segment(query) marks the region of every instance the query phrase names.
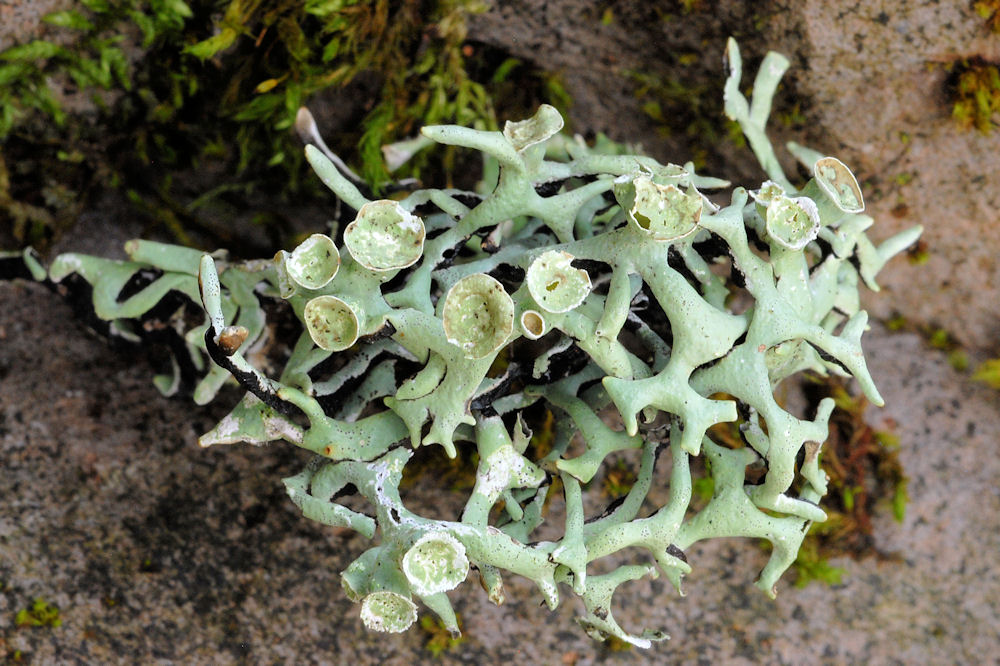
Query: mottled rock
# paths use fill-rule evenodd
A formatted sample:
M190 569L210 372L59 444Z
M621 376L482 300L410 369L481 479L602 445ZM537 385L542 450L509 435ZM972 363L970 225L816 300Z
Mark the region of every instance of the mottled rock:
M428 660L424 634L375 635L362 629L357 607L345 598L337 574L366 547L363 540L306 520L284 495L279 478L299 471L306 455L290 446L198 449L195 438L225 412L225 407L197 408L182 399L163 399L152 387L143 357L84 334L61 299L40 285L0 283L0 504L0 656L20 655L30 663L227 663L410 664ZM540 605L536 588L521 578L506 576L507 604L495 608L473 584L452 593L466 639L442 657L442 663L734 663L977 663L999 643L1000 567L994 555L1000 546L1000 463L993 450L1000 436L999 393L970 383L913 334L892 335L877 327L867 340L871 369L889 406L868 415L875 426L896 428L912 497L903 525L894 523L884 509L876 523L876 543L901 555L901 561L834 561L847 570L843 585L795 588L785 578L773 603L751 585L767 555L745 540L719 540L693 546L686 555L695 567L680 599L662 578L625 585L616 597L615 616L627 630L664 627L673 637L648 651L613 652L587 638L571 621L578 610L569 598L552 614ZM405 498L415 511L457 517L465 497L419 483ZM60 607L59 627L16 627L14 615L38 597ZM598 513L606 501L595 488L584 505ZM561 527L561 509L555 501L549 520Z
M45 37L59 30L42 23L42 17L51 12L63 10L75 5L74 0L0 0L0 50L38 38Z
M470 36L562 75L575 103L570 115L575 131L603 131L620 141L639 141L655 158L682 163L693 156L692 146L705 147L682 126L673 125L670 137L660 137L653 121L644 115L627 73L635 70L680 83L693 108L716 113L724 75L721 56L727 35L737 36L746 59L760 58L768 49L784 53L793 61L777 103L777 116L797 105L804 120L798 130L771 121L771 133L774 138L795 140L842 159L860 176L871 214L878 220L873 236L881 239L914 224L922 224L930 261L919 267L896 261L879 277L890 296L865 300L874 314L885 317L897 311L918 326L946 328L958 341L973 348L1000 352L1000 234L994 233L1000 214L1000 131L987 135L960 129L952 119L947 81L949 65L971 57L1000 61L1000 36L991 33L969 3L891 0L865 3L819 1L748 3L730 1L694 3L694 11L683 13L679 3L615 3L607 26L592 5L565 0L514 0L494 3L489 12L472 18ZM706 157L713 173L742 183L762 178L744 152L722 141Z

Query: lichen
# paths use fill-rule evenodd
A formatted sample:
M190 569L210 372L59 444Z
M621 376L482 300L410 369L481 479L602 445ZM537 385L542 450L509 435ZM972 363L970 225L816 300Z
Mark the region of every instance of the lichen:
M195 400L208 402L230 374L249 392L231 414L200 440L203 445L283 439L317 455L303 472L284 480L290 499L311 519L379 539L343 572L342 585L370 630L402 632L417 620L419 602L456 636L460 628L448 595L474 570L492 602L504 602L503 576L529 578L551 609L567 589L584 601L579 623L591 636L643 647L667 637L661 630L625 631L611 614L613 595L623 583L664 574L678 592L692 565L684 551L705 538L744 537L770 542L772 552L755 585L773 598L780 575L795 562L806 531L829 516L819 504L829 485L819 462L836 399L827 396L807 418L790 414L773 397L779 383L804 371L853 377L871 404L882 404L859 343L868 321L857 300L859 283L877 290L876 274L891 257L917 241L919 227L874 246L864 233L872 225L853 175L841 162L795 144L788 147L814 176L799 187L784 174L764 130L772 98L787 62L776 53L765 57L748 100L740 90L742 63L735 42L729 41L725 112L741 127L768 177L760 188L707 197L729 183L601 141L593 145L558 133L563 121L555 108L543 106L533 117L495 131L452 125L422 128L430 142L480 151L485 179L479 190L420 189L375 202L351 180L322 142L312 139L304 154L323 182L357 215L350 240L315 236L271 261L233 262L216 255L144 242L128 244L129 262L73 255L57 258L49 273L56 283L74 273L92 286L95 312L122 333L141 340L143 319L171 293L204 306L202 325L185 329L175 372L157 385L175 387L195 375ZM460 518L430 518L403 504L399 488L415 450L435 446L452 460L474 448L475 477ZM587 515L583 489L621 451L640 458L634 478L604 513ZM297 319L282 366L255 354L279 330L265 324L279 310ZM558 493L566 506L561 538L538 541L547 501ZM669 465L667 498L649 514L644 509L658 465ZM598 573L592 562L637 549L650 557ZM704 471L705 503L693 503L696 461ZM367 513L339 501L350 492L368 502ZM607 420L613 411L623 430Z

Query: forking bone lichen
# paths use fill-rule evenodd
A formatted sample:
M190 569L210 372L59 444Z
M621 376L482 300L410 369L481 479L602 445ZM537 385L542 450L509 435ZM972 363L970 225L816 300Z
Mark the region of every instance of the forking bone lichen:
M814 175L801 189L784 174L764 131L774 92L788 61L773 52L764 59L749 100L739 91L742 63L734 41L727 46L726 114L740 124L769 179L755 190L734 188L723 206L703 195L728 183L627 151L603 138L593 146L560 134L562 117L545 105L532 117L494 133L455 126L424 127L425 140L479 150L485 157L481 193L420 188L397 201L372 200L319 144L306 146L307 158L323 182L358 215L344 229L342 246L320 233L270 261L230 262L223 256L144 241L128 243L129 262L63 254L49 269L53 282L75 273L92 285L95 313L122 335L135 337L135 322L172 293L204 305L204 324L182 332L187 349L156 385L167 394L178 390L186 366L198 376L193 398L206 404L231 375L249 392L230 414L199 440L204 445L284 440L318 454L302 473L284 480L289 496L308 518L379 540L343 571L342 584L369 629L393 632L407 630L424 606L454 632L460 630L448 596L474 570L493 603L504 603L503 575L515 574L532 580L551 609L567 590L581 597L586 611L578 622L595 638L611 636L644 647L667 636L656 629L626 633L611 614L612 595L622 583L663 573L678 591L692 565L683 551L708 537L742 536L767 539L773 552L755 584L773 598L777 579L794 560L809 523L827 518L819 503L827 488L819 462L834 401L825 398L811 421L787 413L773 397L778 383L802 371L853 376L872 403L882 404L859 344L868 319L857 303L859 281L876 290L878 269L920 235L917 227L873 246L861 191L849 169L837 159L791 144L788 148ZM404 468L418 446L438 446L455 458L460 442L472 442L479 456L474 484L461 515L452 520L427 518L405 506L398 491ZM609 454L626 450L639 458L637 480L622 500L598 515L586 515L582 486L596 477ZM266 317L283 301L302 325L279 374L261 353L271 334ZM548 492L556 480L566 506L561 539L536 541ZM690 459L707 457L715 491L706 507L693 512ZM669 458L668 501L651 513L643 511L660 453ZM530 414L558 413L551 451L531 446ZM711 425L737 421L744 446L734 449L711 439ZM352 489L369 503L371 516L337 502L342 491ZM590 564L609 555L637 560L597 575ZM613 404L624 430L602 419ZM571 457L570 442L578 432L585 452ZM750 465L764 472L760 483L747 482ZM143 286L123 297L127 282Z

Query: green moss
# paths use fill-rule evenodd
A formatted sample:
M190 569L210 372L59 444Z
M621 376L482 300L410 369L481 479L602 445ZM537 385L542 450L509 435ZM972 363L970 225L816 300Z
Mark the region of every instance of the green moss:
M985 383L992 388L1000 390L1000 359L992 359L981 364L972 375L973 380Z
M953 347L954 343L948 331L939 328L932 331L928 338L928 342L933 348L941 350L946 350Z
M961 349L954 349L948 353L948 361L952 368L959 372L964 372L968 370L970 364L970 360L967 353Z
M949 79L952 103L952 118L964 129L975 129L984 134L989 134L997 123L996 115L1000 112L1000 73L997 64L977 59L962 60L952 64Z
M902 522L908 500L907 479L899 460L900 438L892 431L876 431L863 418L869 403L865 398L851 395L842 380L830 377L816 380L809 389L812 401L828 396L834 399L838 408L831 418L830 437L821 450L819 463L829 478L828 502L824 507L828 514L827 522L812 524L794 565L799 575L795 585L800 587L814 581L838 585L845 570L829 565L830 558L847 556L857 559L873 556L885 559L893 556L881 551L874 539L872 519L874 513L881 510L890 511L897 522Z
M907 251L907 259L910 264L916 266L926 265L930 258L929 246L923 241L918 241L911 249Z
M828 559L820 554L819 541L811 531L800 548L798 555L793 565L797 575L795 586L799 588L805 587L812 582L818 582L828 585L841 584L845 569L830 565Z
M907 327L908 323L907 319L901 314L895 312L886 322L886 327L891 331L898 331L903 330Z
M899 186L904 186L909 184L913 180L914 176L912 173L905 172L898 174L893 178L893 182Z
M983 19L988 29L994 33L1000 33L1000 0L975 0L972 4L974 10L979 17Z
M602 492L609 497L616 499L625 495L631 490L636 481L637 477L636 473L624 460L620 459L611 465L606 473L602 483Z
M537 96L524 104L532 108L540 101L554 101L565 109L565 94L558 81L522 64L496 79L489 63L475 62L477 49L466 43L465 16L485 7L479 0L223 0L86 0L76 9L52 14L44 18L58 35L0 51L0 140L7 163L20 165L5 189L0 178L0 216L13 220L11 236L18 244L46 245L75 217L74 210L62 211L39 197L43 179L54 180L78 203L102 186L123 186L144 218L185 244L226 245L239 252L238 241L228 230L230 220L253 194L297 199L322 195L313 181L301 177L305 167L300 144L290 131L298 107L325 89L376 101L331 146L374 184L388 180L380 146L413 134L424 124L451 123L496 128L498 91L513 87ZM68 122L69 113L53 94L49 82L65 79L99 104L97 123ZM416 156L401 176L419 176L424 169L440 172L455 168L454 150ZM139 35L139 59L130 63L124 35ZM280 229L272 234L275 244L288 244ZM110 89L117 93L112 103L97 94Z
M49 627L54 628L62 625L59 608L48 602L42 597L38 597L33 601L32 605L25 609L20 610L15 617L15 624L20 627L30 626L35 627Z
M465 642L465 636L454 637L440 620L428 615L422 615L419 621L420 628L427 638L423 648L435 658L439 658L444 653Z

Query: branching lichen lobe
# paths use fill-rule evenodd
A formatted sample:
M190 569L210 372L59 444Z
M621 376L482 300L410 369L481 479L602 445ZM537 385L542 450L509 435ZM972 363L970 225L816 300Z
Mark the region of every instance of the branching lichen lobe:
M786 412L773 397L777 384L802 371L853 376L871 403L882 404L859 345L868 318L858 305L858 283L877 289L875 275L891 257L917 241L918 227L874 246L863 233L870 226L855 178L841 162L797 145L788 147L814 174L801 188L785 177L764 131L772 97L787 62L769 53L748 99L740 92L741 60L731 41L725 111L745 132L769 179L756 190L734 189L722 207L702 193L730 184L696 174L692 165L665 165L600 139L594 146L560 134L563 119L551 106L499 133L454 126L424 127L426 139L482 152L489 184L479 194L433 189L410 191L397 200L369 201L317 142L305 154L326 185L359 213L345 230L342 248L320 233L269 261L231 263L187 250L131 245L131 263L71 255L56 260L53 281L75 272L93 284L98 316L115 321L138 317L172 290L204 303L205 324L185 334L191 363L204 371L194 397L208 402L231 372L250 393L219 426L201 438L202 445L284 439L319 455L302 473L284 480L291 500L311 519L380 539L343 572L343 585L371 630L400 632L416 621L418 600L455 636L459 625L447 595L475 570L492 601L502 602L504 572L532 579L550 609L559 603L561 587L581 597L587 612L578 621L590 635L645 646L667 637L660 631L626 632L610 612L618 585L663 573L677 590L695 563L685 554L698 540L739 536L769 540L773 551L756 585L772 597L779 577L794 561L808 525L827 519L819 503L828 488L819 460L834 400L823 400L810 420ZM460 521L424 517L404 505L398 488L416 447L439 446L452 459L469 445L476 447L477 468ZM302 324L280 373L253 360L269 335L262 301L285 300ZM600 515L586 516L582 488L623 451L637 451L641 459L635 477L612 487L618 498ZM558 541L537 541L547 499L557 491L567 505L563 535ZM638 517L654 482L655 461L662 450L671 459L666 502L646 517ZM597 575L593 561L634 547L648 552L656 565L625 565ZM712 491L700 508L693 506L692 458L703 458ZM138 293L116 300L131 275L153 267L163 271ZM371 504L371 517L336 501L351 490ZM284 415L288 404L302 410L308 425ZM616 409L624 432L601 418ZM717 426L739 424L729 435ZM570 447L578 433L584 449ZM541 429L534 441L528 422Z

